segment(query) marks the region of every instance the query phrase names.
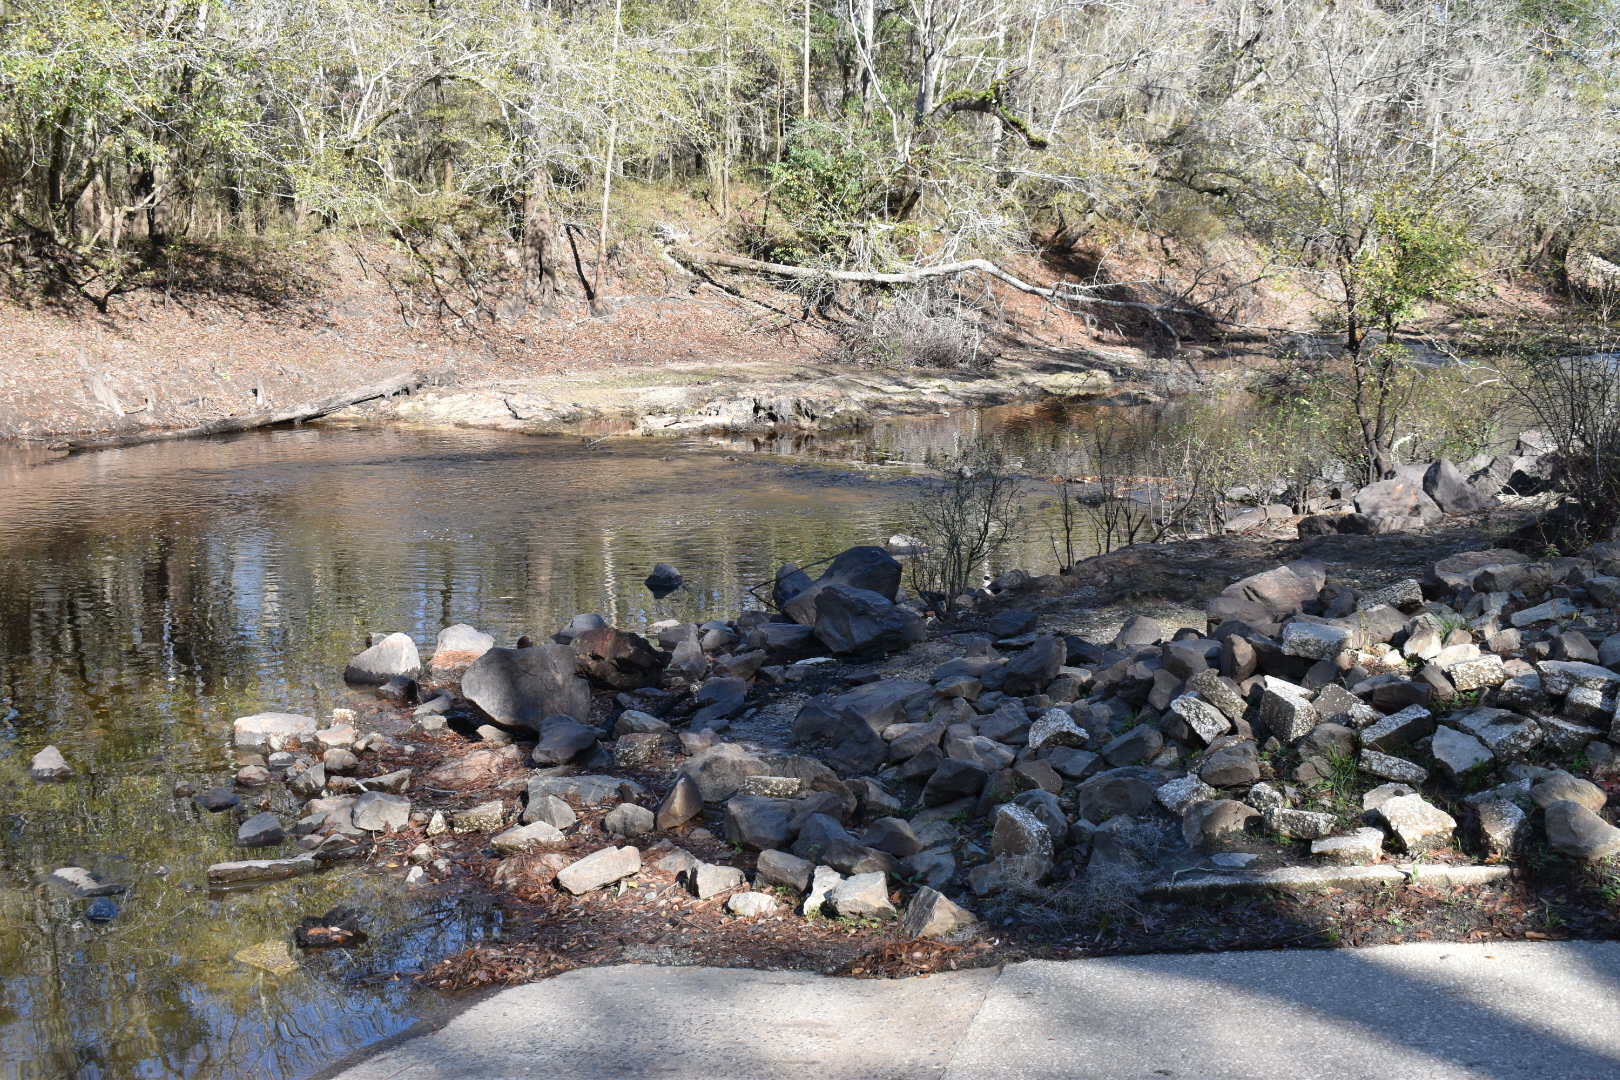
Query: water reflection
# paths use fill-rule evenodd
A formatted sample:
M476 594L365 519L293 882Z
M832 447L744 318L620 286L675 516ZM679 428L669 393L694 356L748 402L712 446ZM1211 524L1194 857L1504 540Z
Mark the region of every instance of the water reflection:
M221 897L200 888L208 863L238 857L231 814L207 815L172 794L177 781L223 781L235 767L228 747L230 718L269 707L324 713L351 700L337 676L368 629L406 629L427 644L442 625L468 620L509 641L526 632L547 633L577 611L599 611L623 625L734 614L780 559L817 557L891 533L902 510L892 487L843 471L782 469L772 461L628 440L590 448L571 440L303 429L0 466L0 933L0 1074L48 1077L300 1075L406 1025L423 1005L404 981L366 976L406 971L489 932L492 915L403 894L391 880L348 870ZM287 937L292 923L342 900L372 910L372 943L357 954L330 954L279 980L231 960L242 946ZM41 884L52 868L80 864L131 886L117 919L103 926L85 919L86 906ZM37 786L26 775L31 754L54 741L80 774L69 785ZM640 583L657 560L678 565L689 585L658 601Z

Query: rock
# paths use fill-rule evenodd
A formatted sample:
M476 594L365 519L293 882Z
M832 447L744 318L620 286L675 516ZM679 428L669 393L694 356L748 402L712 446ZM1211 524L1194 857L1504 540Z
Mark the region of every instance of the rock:
M1313 857L1331 865L1360 865L1376 862L1381 853L1384 834L1378 828L1363 827L1349 834L1326 837L1312 841L1311 850Z
M573 761L586 754L596 746L602 733L598 729L582 723L567 715L545 717L537 725L538 738L530 758L536 765L562 765Z
M414 677L421 669L421 660L416 646L409 634L393 633L384 637L375 644L353 657L344 670L344 681L357 685L381 685L398 676Z
M67 892L76 898L87 898L117 895L127 891L126 885L104 881L97 875L85 868L73 866L58 868L52 871L47 880L52 885Z
M1259 713L1259 720L1263 729L1285 743L1291 743L1303 737L1315 727L1319 719L1304 688L1268 675L1263 677Z
M1359 490L1354 497L1355 512L1373 518L1414 519L1419 523L1431 523L1443 516L1440 508L1425 491L1420 481L1399 477L1378 481Z
M907 906L899 926L900 935L905 939L938 938L947 937L974 925L978 921L972 912L956 904L934 889L925 885L913 897Z
M729 898L726 904L727 911L738 917L763 917L777 914L781 909L781 903L774 897L766 893L749 891L736 894Z
M1168 710L1171 714L1180 717L1197 739L1207 745L1231 729L1232 723L1225 712L1194 694L1182 694L1171 701Z
M571 646L577 658L579 672L600 684L617 691L629 691L660 685L666 660L647 640L638 635L610 627L602 627L586 631L573 638ZM587 714L569 714L578 719L585 719Z
M1530 795L1533 802L1544 809L1556 802L1566 801L1576 803L1595 813L1603 809L1607 797L1603 789L1588 781L1577 778L1566 772L1558 771L1543 777L1533 784Z
M1362 745L1381 751L1395 750L1413 744L1433 733L1435 729L1435 721L1431 712L1421 706L1414 705L1379 720L1361 730L1359 738Z
M568 865L557 873L557 884L572 895L580 895L613 883L639 872L641 868L641 852L633 846L615 847L610 846L598 850Z
M381 832L405 828L409 823L411 804L406 796L368 791L358 797L353 805L352 817L355 828L371 832Z
M986 623L986 631L995 639L1007 639L1033 631L1037 624L1037 617L1034 612L1016 608L1001 611L992 616Z
M92 922L103 923L112 921L116 919L121 910L119 904L110 896L95 897L85 910L85 918Z
M1146 615L1132 615L1124 624L1113 640L1112 649L1126 651L1145 646L1157 645L1168 636L1162 623Z
M1365 793L1362 798L1362 810L1367 811L1374 811L1386 801L1401 796L1415 794L1415 790L1407 784L1396 782L1390 782L1378 786Z
M643 583L655 597L661 599L680 588L684 581L680 572L668 563L657 563Z
M1514 627L1522 628L1540 623L1572 618L1576 613L1576 609L1571 601L1566 598L1560 597L1514 613L1509 620Z
M1383 779L1407 784L1420 785L1427 780L1428 772L1423 767L1404 759L1369 749L1362 751L1357 763L1361 770Z
M243 847L257 847L272 846L284 842L286 834L280 819L275 813L263 812L247 818L240 826L237 833L236 844Z
M630 837L643 835L653 830L655 826L655 815L653 811L633 803L622 803L607 814L602 821L603 829L611 835Z
M756 882L762 880L768 883L787 887L803 893L810 887L814 864L785 851L773 849L760 852L756 864Z
M1313 659L1332 660L1351 646L1351 635L1349 630L1341 626L1296 620L1286 623L1283 630L1283 651L1287 655Z
M985 685L1013 696L1021 696L1038 693L1058 675L1067 657L1067 648L1062 638L1054 635L1044 635L1037 638L1008 663L988 674Z
M694 731L707 729L720 730L727 726L730 719L743 711L746 705L749 688L747 680L742 678L721 676L708 679L700 686L692 701L696 708L689 724Z
M237 786L245 788L257 788L265 786L270 782L272 775L269 769L263 766L255 765L248 765L238 770L234 781Z
M701 815L704 801L696 783L687 775L679 775L671 789L660 802L655 812L655 827L660 830L667 830L687 823Z
M319 868L315 856L305 855L293 858L266 860L247 860L214 864L207 869L208 886L217 888L255 884L286 879L315 872Z
M838 883L827 895L826 900L840 917L860 917L893 918L897 914L888 896L887 875L881 871L854 875Z
M1424 491L1443 513L1450 515L1468 514L1488 509L1496 504L1495 493L1479 490L1450 460L1440 459L1430 465L1423 475L1422 486Z
M328 776L339 775L344 776L351 775L358 770L359 760L351 751L341 748L334 748L324 752L321 759L321 763Z
M1055 847L1052 835L1046 826L1036 814L1015 803L1006 803L996 809L992 831L991 850L993 855L1030 855L1043 856L1049 859L1054 855Z
M925 682L895 679L875 682L835 695L821 695L809 700L794 720L793 735L795 743L820 748L828 763L843 773L857 775L874 772L888 758L888 747L881 734L884 729L901 718L910 702L933 700L932 686Z
M1448 717L1451 724L1473 735L1486 745L1500 761L1518 760L1540 743L1545 736L1541 727L1532 720L1499 709L1481 708L1454 714Z
M940 762L925 784L921 795L923 806L940 806L965 796L976 796L983 788L989 774L985 768L975 763L949 758Z
M528 804L520 819L523 823L545 823L559 830L565 830L577 824L577 816L571 807L555 794L542 794L537 797L531 787Z
M739 791L746 777L754 775L769 775L770 768L762 757L734 743L720 743L691 757L681 766L680 775L690 780L705 803L716 803L724 801Z
M1508 799L1487 799L1476 806L1478 840L1487 855L1513 856L1521 851L1529 832L1529 815L1524 809Z
M1157 728L1144 724L1139 724L1102 747L1101 754L1111 765L1120 766L1136 764L1152 759L1164 746L1164 736Z
M238 718L233 721L233 742L236 747L251 750L278 749L288 740L314 737L319 725L313 717L287 713L267 712Z
M545 821L537 820L525 825L516 826L502 831L491 838L490 844L499 855L507 856L543 848L559 847L567 844L567 837L555 826Z
M1542 687L1546 693L1556 696L1564 696L1577 687L1591 689L1606 694L1620 689L1620 673L1591 663L1547 660L1539 662L1536 666L1541 676Z
M843 883L844 879L837 871L827 866L817 866L813 871L809 891L803 905L803 912L807 919L832 912L825 910L830 907L830 895L837 886Z
M1138 767L1125 767L1106 771L1090 778L1075 788L1075 801L1077 810L1086 820L1099 823L1119 815L1140 815L1155 806L1158 775Z
M429 787L457 789L482 787L492 782L502 769L505 762L499 752L491 749L475 749L458 758L450 758L433 767L423 776L423 782Z
M631 734L661 734L671 730L668 723L647 713L627 708L615 720L613 731L615 738Z
M377 696L396 705L413 705L418 701L419 687L416 681L410 677L401 675L392 677L377 686L376 691Z
M497 724L538 730L547 717L567 716L579 722L590 718L590 684L576 673L576 658L571 648L555 644L545 644L522 649L492 648L471 665L462 678L462 694Z
M1275 632L1275 624L1299 612L1307 604L1315 600L1325 583L1325 565L1314 560L1300 560L1243 579L1229 586L1207 606L1212 626L1231 619L1249 623L1264 632Z
M1210 852L1222 850L1245 840L1250 826L1261 819L1261 813L1242 803L1227 798L1192 804L1182 815L1182 829L1185 842L1197 851Z
M215 813L230 809L240 804L241 798L232 789L225 787L220 787L207 790L193 797L194 804L204 811Z
M1329 836L1338 823L1332 814L1277 807L1266 811L1262 817L1267 831L1292 839L1315 840Z
M1236 787L1254 783L1260 779L1260 766L1257 745L1251 740L1243 740L1225 745L1210 753L1199 768L1199 776L1205 783L1218 787Z
M742 870L732 866L700 863L687 875L688 887L699 900L706 900L720 894L743 886L746 882L745 876Z
M1053 708L1047 710L1029 726L1026 738L1028 749L1032 752L1052 747L1084 747L1089 741L1089 734L1078 725L1070 714L1062 709Z
M740 794L729 799L725 805L725 829L728 842L746 849L759 851L786 847L794 836L792 807L786 800L754 795Z
M73 771L58 748L53 745L44 748L32 757L30 768L30 777L37 782L64 782L72 777Z
M236 962L258 969L279 977L297 971L299 966L286 942L278 940L269 940L238 950L232 957Z
M816 589L813 629L816 637L834 655L848 655L897 652L923 640L926 634L922 619L916 612L896 604L874 592L836 584Z
M1460 693L1499 686L1508 678L1501 658L1493 653L1486 653L1468 658L1448 661L1445 654L1451 650L1444 650L1436 660L1436 666L1444 673L1454 689Z
M1190 774L1165 783L1155 790L1156 800L1171 813L1179 817L1183 814L1187 807L1196 802L1220 798L1216 790L1197 776Z
M1420 795L1412 794L1388 799L1379 805L1376 812L1389 828L1401 850L1413 855L1425 853L1443 848L1451 841L1457 822L1448 814L1427 802Z
M813 625L816 621L819 594L829 588L839 586L871 592L892 603L897 596L902 574L901 565L887 552L876 546L858 546L846 550L835 557L821 576L812 584L802 584L805 575L791 564L786 564L778 574L774 593L778 596L793 590L786 598L778 601L778 608L802 625Z
M1440 726L1435 731L1431 745L1431 752L1440 771L1456 783L1475 770L1486 767L1494 761L1494 756L1488 747L1474 736L1446 726Z
M479 804L471 808L457 811L452 816L453 829L458 832L490 832L501 828L505 823L506 814L503 804L498 800L491 800Z
M1587 807L1573 801L1559 801L1550 803L1545 809L1545 827L1549 846L1560 853L1588 862L1601 860L1620 852L1620 829L1607 823L1602 817Z
M464 670L495 645L494 637L467 624L457 624L446 628L438 634L435 651L429 665L435 678L444 678Z

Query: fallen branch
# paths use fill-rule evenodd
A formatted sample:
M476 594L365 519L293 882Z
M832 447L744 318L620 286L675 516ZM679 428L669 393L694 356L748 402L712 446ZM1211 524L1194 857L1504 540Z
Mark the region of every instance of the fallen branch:
M399 375L313 402L217 420L189 427L165 429L153 428L118 435L102 436L53 442L52 447L70 452L119 448L153 442L236 433L284 424L314 420L351 406L414 391L434 377L432 373L413 372Z
M1143 311L1155 315L1178 315L1212 322L1234 324L1195 309L1105 298L1095 295L1094 290L1103 286L1088 286L1061 282L1051 287L1039 286L1025 281L985 259L972 259L896 272L868 272L810 268L763 261L726 253L703 251L677 245L669 250L673 258L690 266L717 266L797 280L827 280L859 284L884 285L912 285L934 278L954 276L966 273L979 273L1002 282L1019 291L1056 302L1075 302Z

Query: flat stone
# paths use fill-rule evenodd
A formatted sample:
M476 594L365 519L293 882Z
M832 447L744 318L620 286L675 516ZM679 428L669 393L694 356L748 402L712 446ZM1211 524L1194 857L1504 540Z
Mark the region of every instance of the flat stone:
M1363 750L1358 760L1358 765L1361 770L1383 779L1407 784L1420 785L1427 780L1428 774L1426 769L1408 760L1368 749Z
M1364 827L1347 834L1325 837L1312 841L1311 854L1321 862L1333 865L1361 865L1376 862L1381 855L1384 833L1376 828Z
M622 778L603 775L586 774L571 776L539 776L530 781L528 788L528 799L530 807L547 794L574 800L582 805L598 805L631 796L643 794L640 785Z
M1284 625L1282 640L1283 651L1286 655L1312 659L1323 659L1332 660L1351 646L1351 632L1342 626L1295 620Z
M1421 706L1413 705L1381 719L1360 730L1360 740L1363 746L1383 751L1393 750L1410 745L1435 731L1435 721L1431 711Z
M640 850L632 846L616 847L609 846L598 850L570 864L559 872L556 879L559 886L573 895L580 895L613 883L639 872L641 868Z
M279 940L268 940L239 950L231 957L237 962L266 972L279 977L286 975L298 970L299 965L286 941Z
M1166 783L1155 790L1155 799L1167 810L1178 817L1194 802L1218 798L1219 794L1216 789L1203 781L1197 775L1189 774Z
M1264 825L1268 831L1293 839L1315 840L1330 835L1338 823L1332 814L1279 807L1267 810L1264 814Z
M528 824L513 827L495 835L490 842L495 851L502 855L513 855L536 849L560 847L567 843L567 838L557 827L546 821L537 820Z
M286 834L280 818L272 812L262 812L246 819L239 827L236 840L237 846L248 847L260 847L276 845L284 841Z
M1620 688L1620 673L1605 667L1585 662L1573 661L1545 660L1536 665L1541 676L1542 686L1547 693L1556 696L1564 695L1577 686L1608 693Z
M319 726L315 718L296 714L273 712L266 712L238 718L233 721L233 742L237 748L257 750L278 749L287 740L313 737Z
M1606 802L1607 796L1603 789L1588 781L1560 771L1537 780L1532 786L1530 795L1533 802L1544 809L1556 802L1565 801L1576 803L1594 812L1601 812Z
M212 813L216 813L233 808L240 804L242 798L231 789L226 787L218 787L199 793L193 797L193 801L200 809Z
M1510 621L1514 627L1521 628L1539 623L1571 618L1576 614L1576 608L1570 600L1560 597L1512 614Z
M486 832L500 829L505 823L506 815L503 803L498 800L489 800L468 809L457 811L452 815L452 825L456 832Z
M1184 694L1171 701L1168 711L1182 719L1194 735L1206 745L1231 729L1232 722L1223 711L1194 694Z
M1431 745L1431 752L1440 771L1455 782L1473 771L1487 766L1494 762L1494 755L1488 747L1474 736L1446 726L1441 726L1436 729Z
M88 898L117 895L127 891L127 885L105 881L84 867L69 866L57 868L49 875L48 880L51 884L66 891L77 898Z
M369 791L360 795L353 804L352 815L353 823L356 828L372 832L388 831L405 828L409 823L411 804L409 798L399 795Z
M1544 733L1541 727L1532 720L1500 709L1481 708L1449 716L1448 720L1454 726L1473 735L1489 748L1500 761L1512 761L1520 759L1543 740Z

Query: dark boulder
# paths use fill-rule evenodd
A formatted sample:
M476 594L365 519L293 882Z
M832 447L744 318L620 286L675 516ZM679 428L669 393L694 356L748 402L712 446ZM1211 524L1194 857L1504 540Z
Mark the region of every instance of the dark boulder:
M572 649L562 645L547 644L521 649L492 648L469 667L461 681L464 696L498 724L538 729L543 718L564 714L581 721L589 717L591 701L589 683L577 674L577 658Z
M657 563L643 583L657 599L671 594L683 585L683 577L677 569L667 563Z
M857 546L840 553L814 583L797 591L782 606L782 610L802 625L814 625L818 616L817 596L823 591L834 586L839 586L871 592L892 603L898 595L902 572L901 565L883 548L875 546ZM777 585L781 589L783 582L779 574Z
M581 673L609 688L624 691L659 685L667 661L663 655L641 636L609 627L602 627L584 632L573 639L571 645L578 658L578 666Z
M873 591L837 584L816 588L814 630L815 636L833 653L841 655L896 652L925 639L925 629L920 616Z

